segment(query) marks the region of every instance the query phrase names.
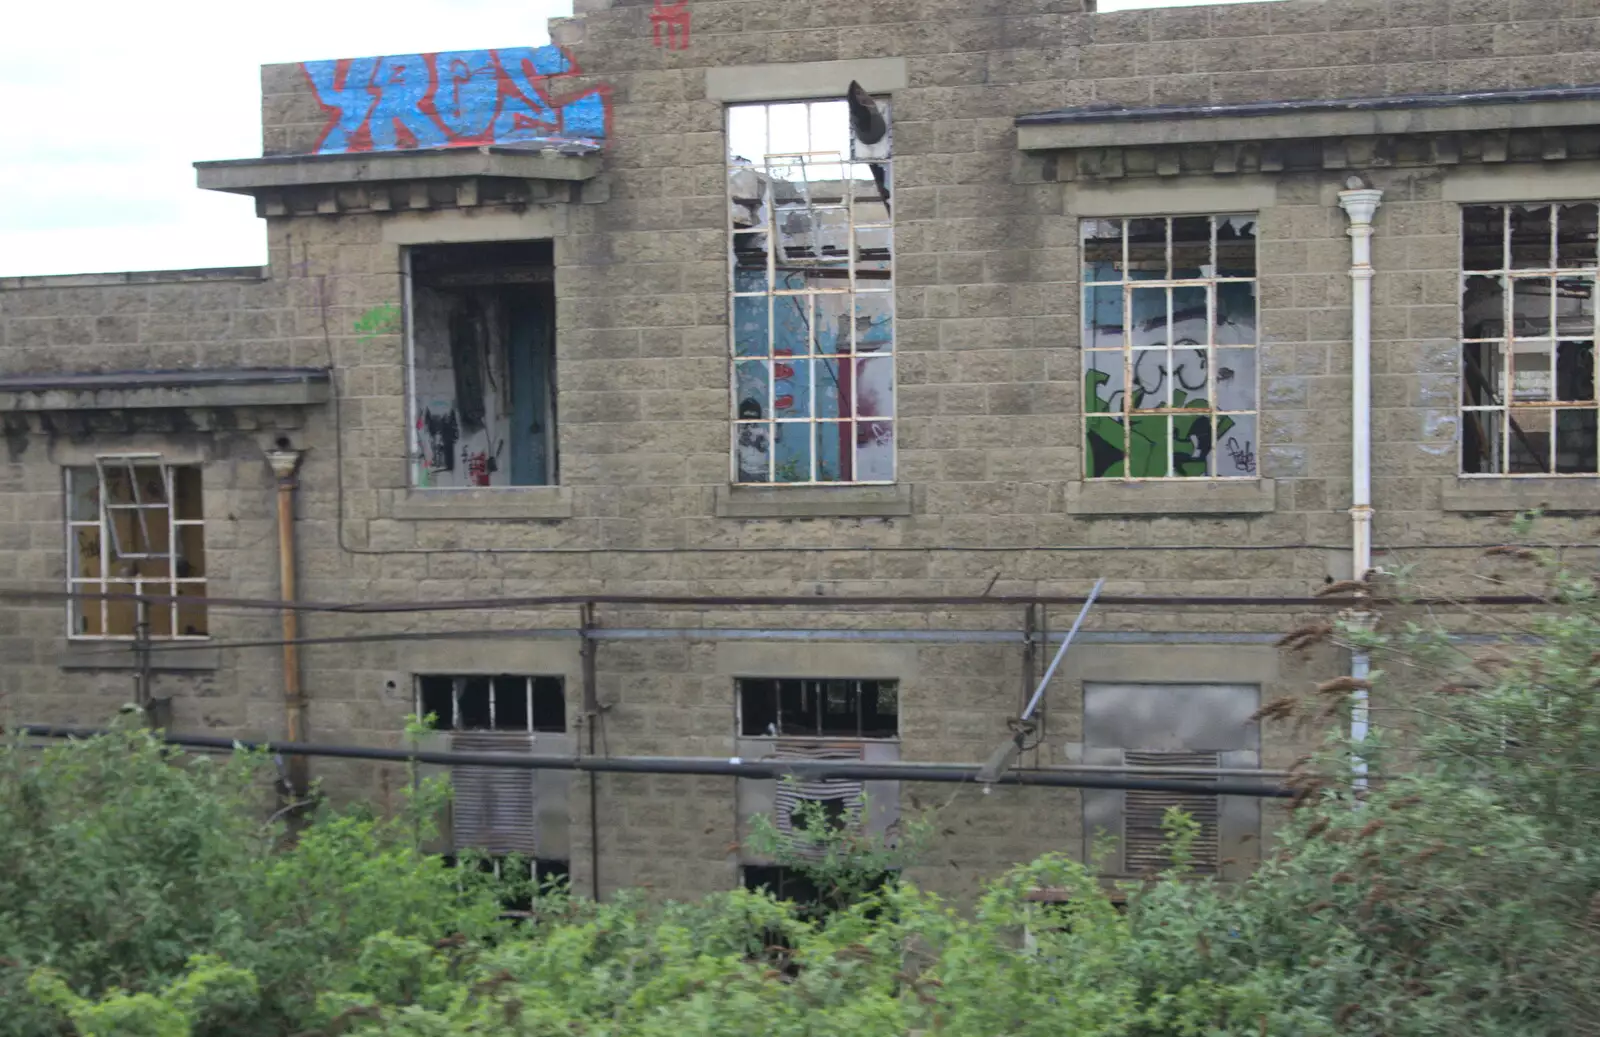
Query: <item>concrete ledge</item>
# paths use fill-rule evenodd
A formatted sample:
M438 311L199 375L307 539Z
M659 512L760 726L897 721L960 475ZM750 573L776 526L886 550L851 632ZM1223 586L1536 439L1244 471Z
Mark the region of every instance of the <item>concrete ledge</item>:
M1431 96L1318 100L1237 105L1075 109L1018 117L1018 146L1022 151L1282 140L1397 134L1451 133L1586 126L1600 122L1600 89L1588 87L1562 90L1532 90L1450 95L1442 99Z
M131 642L85 641L68 641L58 660L60 669L72 671L93 670L136 670L139 666L139 659ZM220 668L220 650L215 648L186 648L179 650L166 650L156 647L150 653L150 669L156 672L181 672L214 671Z
M909 80L906 58L884 58L717 67L706 69L706 100L724 102L773 101L842 97L853 79L870 93L887 93L906 88Z
M175 283L242 281L256 282L268 279L268 271L266 267L253 266L247 267L204 268L164 270L0 277L0 289L5 291L47 288L94 287L117 285L141 285Z
M1196 478L1183 480L1143 481L1102 480L1069 482L1066 488L1066 511L1070 514L1090 517L1103 516L1192 514L1261 514L1275 511L1275 480L1209 480Z
M158 372L105 372L101 373L16 375L0 377L0 411L34 412L166 408L217 408L263 406L303 406L323 403L329 399L329 375L325 369L238 369Z
M1540 508L1551 513L1600 513L1600 478L1589 477L1550 478L1493 477L1479 478L1445 478L1441 487L1441 508L1448 512L1475 513L1512 513Z
M404 521L545 520L572 518L574 513L571 486L531 487L411 490L394 500L391 518Z
M715 514L723 518L899 517L913 514L913 488L909 483L889 486L788 487L722 486L716 487Z
M599 175L602 160L598 154L568 155L551 150L533 151L502 146L346 154L280 156L195 163L199 188L250 195L265 189L315 185L479 177L532 180L583 181Z

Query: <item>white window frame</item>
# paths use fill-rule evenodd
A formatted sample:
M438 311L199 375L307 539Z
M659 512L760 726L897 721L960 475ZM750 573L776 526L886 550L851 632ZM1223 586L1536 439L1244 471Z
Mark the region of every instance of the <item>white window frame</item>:
M893 224L891 208L881 221L858 215L856 188L843 192L844 209L849 246L844 267L843 289L822 289L809 282L799 289L778 287L779 231L770 169L779 168L807 183L828 181L825 173L810 181L809 169L839 170L842 183L855 184L857 174L872 164L883 166L886 181L892 185L892 150L882 157L859 154L853 134L848 134L849 151L773 151L770 114L767 121L767 148L760 156L745 156L760 165L742 167L733 161L731 126L737 110L844 103L841 99L824 98L726 104L723 115L729 144L724 159L728 207L730 406L730 481L735 485L764 487L894 485L898 477L898 375L896 359ZM799 305L808 338L815 335L819 299L842 299L852 319L848 352L812 353L810 340L805 354L790 357L805 362L808 415L786 418L779 415L778 369L783 366L776 351L778 306ZM740 450L745 439L788 428L806 433L808 468L804 478L781 478L777 442L769 437L764 444L767 467L766 480L741 479ZM739 291L736 250L740 236L764 231L766 236L766 287L761 291ZM745 167L762 178L764 227L740 227L734 219L733 172ZM818 427L832 424L850 437L850 478L819 479ZM767 307L765 355L739 355L740 299L762 299ZM740 369L752 364L766 364L766 400L761 418L741 418ZM884 349L862 352L859 323L862 299L877 299L890 331ZM886 433L890 445L887 478L860 478L860 436ZM835 370L849 370L849 382L840 388L838 415L817 417L819 368L831 360ZM858 386L868 365L875 380L887 373L889 388L887 414L861 414ZM862 277L861 246L862 236L882 238L888 253L883 277ZM804 204L817 228L819 207L808 197ZM815 131L808 106L807 142L814 143ZM873 99L887 112L889 99L875 94Z
M199 465L166 463L160 454L97 454L93 468L96 483L97 517L93 520L73 518L75 473L87 470L89 466L63 467L67 583L69 592L121 593L124 585L131 585L131 593L177 597L193 589L205 590L207 577L178 577L182 528L192 527L204 528L205 518L181 519L177 517L174 474L179 468L201 469ZM117 535L109 514L114 511L133 511L140 526L148 529L146 511L166 511L167 551L160 557L149 553L125 554L113 551ZM107 598L69 600L66 621L70 640L105 641L134 641L139 633L109 634L110 602ZM114 578L110 573L113 557L137 560L164 557L168 568L167 577ZM77 554L77 531L95 529L100 549L99 577L74 576ZM137 467L158 467L162 474L165 504L142 504L133 470ZM180 632L179 602L148 603L149 610L168 609L169 633L146 632L149 641L183 640L201 641L210 639L210 634L187 635ZM106 489L107 469L127 470L136 503L132 505L109 505ZM92 609L99 609L101 634L76 631L76 617Z
M1260 220L1257 212L1209 212L1083 217L1079 222L1079 245L1086 248L1091 231L1116 223L1121 231L1121 277L1117 280L1090 280L1087 251L1080 255L1081 309L1081 387L1083 391L1080 460L1083 480L1099 483L1166 481L1238 481L1260 479L1258 462L1261 455L1260 332ZM1180 347L1206 353L1205 407L1130 407L1128 387L1140 384L1139 357L1166 353L1170 369L1172 352ZM1167 339L1171 339L1175 325L1174 290L1197 289L1206 292L1205 342L1167 342L1161 346L1136 348L1131 334L1136 291L1165 289ZM1173 419L1204 414L1212 421L1213 436L1206 474L1180 475L1175 472L1172 426ZM1206 218L1210 227L1210 273L1199 278L1173 278L1173 221ZM1228 284L1251 285L1255 300L1252 342L1217 343L1218 287ZM1130 278L1130 223L1155 220L1166 221L1165 276L1147 279ZM1167 427L1165 475L1127 475L1135 419L1162 417ZM1252 276L1219 276L1218 226L1224 220L1248 220L1256 229L1253 239L1256 247ZM1218 407L1218 366L1214 361L1217 350L1248 350L1251 360L1250 409ZM1090 434L1096 419L1121 418L1123 475L1094 475L1091 464ZM1093 411L1089 409L1089 373L1103 369L1093 366L1096 358L1121 354L1122 387L1111 394L1123 398L1120 410ZM1116 347L1094 347L1095 298L1100 290L1121 288L1121 344ZM1248 428L1249 436L1216 434L1216 423L1225 418L1235 419L1232 428ZM1170 392L1165 383L1174 381L1167 368L1162 368L1163 390ZM1229 459L1229 474L1219 474L1224 455Z
M1457 475L1463 479L1595 479L1600 473L1600 435L1596 435L1597 449L1594 471L1556 472L1558 415L1563 411L1590 412L1600 427L1600 364L1596 364L1595 351L1600 342L1600 305L1596 305L1596 293L1600 288L1600 272L1595 265L1562 265L1560 246L1561 210L1572 205L1598 205L1594 199L1477 203L1461 205L1457 223L1460 240L1458 324L1461 348L1456 371L1460 445L1456 460ZM1511 211L1520 208L1537 209L1550 208L1550 265L1538 267L1517 267L1511 262ZM1510 472L1513 416L1519 411L1548 413L1547 471ZM1501 262L1494 270L1467 270L1466 210L1474 208L1501 209ZM1500 337L1467 338L1467 290L1473 278L1497 278L1501 283ZM1589 342L1593 379L1588 400L1556 400L1561 345L1566 342ZM1515 282L1543 280L1550 285L1549 331L1543 336L1516 335L1517 302ZM1501 352L1496 388L1499 404L1468 404L1467 350L1474 345ZM1494 416L1500 472L1466 472L1464 468L1467 424L1479 415ZM1517 400L1517 345L1521 342L1546 343L1549 361L1542 373L1548 381L1544 399ZM1560 283L1587 282L1591 313L1582 334L1564 334L1559 309ZM1515 432L1526 432L1520 421Z

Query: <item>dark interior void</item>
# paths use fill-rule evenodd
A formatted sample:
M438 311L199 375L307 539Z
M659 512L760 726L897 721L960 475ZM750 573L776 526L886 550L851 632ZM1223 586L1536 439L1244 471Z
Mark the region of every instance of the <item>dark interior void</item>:
M893 738L898 736L898 683L891 680L823 680L739 679L737 683L741 735L749 737L784 737L807 736L861 738Z
M746 890L764 890L776 899L793 903L800 918L819 921L830 912L847 906L837 891L823 889L811 878L799 870L783 866L746 864L741 869L741 883ZM895 872L882 872L869 877L863 886L866 891L877 891L889 882ZM875 908L869 912L869 916L876 917L881 908ZM769 943L781 943L774 934L769 939Z
M563 677L502 675L461 677L425 676L419 678L419 708L422 715L433 713L436 718L435 729L442 731L525 731L560 733L566 731Z
M419 246L409 251L411 280L412 386L416 425L412 447L413 479L418 487L449 488L556 484L558 477L556 427L555 314L553 250L549 241Z

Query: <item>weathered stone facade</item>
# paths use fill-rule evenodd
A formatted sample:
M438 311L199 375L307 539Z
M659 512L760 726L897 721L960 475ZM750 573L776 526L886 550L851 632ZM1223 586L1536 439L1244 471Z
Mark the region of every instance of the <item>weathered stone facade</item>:
M1583 86L1600 54L1597 0L1305 0L1111 14L1083 13L1080 1L691 0L687 46L657 45L648 1L578 0L578 15L551 28L577 68L563 90L603 89L609 118L603 157L449 152L315 157L330 114L301 65L263 69L264 163L202 167L203 183L256 194L270 240L270 266L256 270L0 280L0 371L15 376L162 370L332 367L334 401L178 401L140 408L18 403L5 417L8 455L0 470L0 585L48 591L64 587L62 468L136 450L203 467L209 596L277 598L273 480L260 454L281 437L306 452L297 504L302 598L312 601L432 601L585 594L1079 595L1103 575L1108 595L1300 595L1351 572L1350 246L1336 196L1354 173L1384 192L1374 238L1373 481L1378 560L1419 561L1442 587L1464 588L1515 507L1549 502L1553 535L1582 542L1599 495L1594 479L1458 479L1461 210L1463 204L1595 200L1600 149L1587 95L1504 104L1438 100L1370 114L1225 111L1018 125L1019 117L1089 106L1217 105ZM852 78L893 99L898 465L894 486L731 488L725 102L837 96ZM1259 478L1111 483L1084 479L1079 220L1231 212L1259 214ZM1005 738L1025 692L1020 644L716 637L711 630L1020 630L1022 607L698 610L602 606L600 625L625 629L706 627L707 635L601 641L597 661L603 752L728 757L735 750L734 677L899 679L901 760L980 761ZM526 240L554 242L560 486L435 492L412 485L406 335L370 314L405 305L403 255L414 244ZM1252 684L1264 702L1343 668L1336 652L1281 658L1271 639L1298 621L1280 607L1099 607L1053 693L1045 739L1025 764L1062 764L1082 735L1082 682ZM577 640L489 637L312 645L302 651L312 738L397 744L418 673L563 674L570 728L583 737ZM642 885L681 895L737 882L739 828L731 780L656 776L599 779L600 888ZM275 646L218 647L277 636L276 613L213 606L207 647L156 653L156 695L172 697L174 730L274 736L283 729L281 658ZM98 722L130 696L130 659L68 638L58 603L0 610L0 687L8 720ZM1013 860L1085 843L1076 792L969 788L955 795L923 881L955 890ZM389 616L307 613L303 636L575 627L576 607ZM586 889L592 852L586 784L571 794L571 874ZM1265 723L1260 765L1287 767L1311 736ZM318 776L386 794L397 774L325 761ZM1048 623L1059 634L1074 610L1055 607Z

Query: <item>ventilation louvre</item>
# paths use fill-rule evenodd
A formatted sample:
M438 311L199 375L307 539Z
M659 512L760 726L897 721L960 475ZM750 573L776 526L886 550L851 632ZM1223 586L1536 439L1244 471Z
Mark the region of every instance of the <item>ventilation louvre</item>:
M1162 823L1167 808L1176 807L1186 812L1201 826L1192 846L1191 868L1197 874L1215 875L1219 866L1219 797L1184 793L1128 790L1124 795L1124 858L1126 872L1137 874L1172 867ZM1202 752L1124 751L1124 763L1129 767L1212 769L1220 767L1220 753ZM1205 784L1208 779L1185 776L1182 780Z
M832 780L807 780L797 778L791 781L779 780L774 799L774 823L780 832L789 837L794 851L802 856L821 857L822 848L807 843L796 837L793 821L794 811L801 801L810 800L836 805L841 821L852 829L860 827L863 803L864 783L860 781ZM781 760L835 760L862 761L865 755L864 747L857 743L846 743L780 739L775 743L774 756Z
M476 848L491 854L517 854L536 857L538 842L538 821L535 771L518 769L460 766L451 769L454 797L451 811L453 844L457 849ZM530 754L533 748L533 736L523 733L491 732L458 732L451 734L450 747L452 751Z

